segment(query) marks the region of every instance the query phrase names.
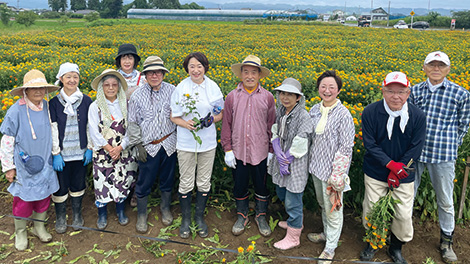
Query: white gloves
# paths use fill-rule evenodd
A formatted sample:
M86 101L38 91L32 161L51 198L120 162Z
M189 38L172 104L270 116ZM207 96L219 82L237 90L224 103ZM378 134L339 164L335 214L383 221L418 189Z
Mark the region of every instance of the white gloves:
M234 154L232 150L225 152L225 162L227 166L231 168L236 169L236 160Z
M346 173L348 169L349 165L349 162L350 158L338 152L335 155L333 163L333 168L332 173L327 182L328 184L332 186L334 190L340 192L344 190L345 188L345 179L347 182L349 187L349 178L347 174Z
M274 155L273 154L273 153L268 152L267 162L267 166L269 166L271 163L271 161Z

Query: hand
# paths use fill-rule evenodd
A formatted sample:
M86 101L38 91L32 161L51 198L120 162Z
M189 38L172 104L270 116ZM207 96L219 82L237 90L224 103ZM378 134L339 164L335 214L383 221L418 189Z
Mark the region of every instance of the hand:
M280 144L280 138L277 138L272 141L272 143L273 149L279 164L288 164L290 163L287 158L285 154L282 150Z
M385 166L399 178L397 179L403 179L409 176L405 169L404 170L405 164L393 161L392 159L391 161Z
M398 176L392 172L390 172L388 177L387 180L389 186L392 191L393 189L394 188L398 188L400 184L400 182Z
M225 152L225 162L227 166L233 169L236 169L236 160L233 151L229 151Z
M7 170L9 171L5 172L5 177L10 183L14 181L16 174L16 169L10 169L12 170Z
M212 114L209 112L206 117L200 119L200 127L202 128L206 127L210 127L212 124L214 120L214 117L210 115Z
M281 176L286 176L290 175L289 166L289 164L280 164L282 163L279 164L280 172Z
M64 161L61 155L59 154L53 156L53 170L62 172L65 165Z
M87 149L84 154L83 159L84 163L83 166L87 166L92 160L92 157L93 151L89 149Z
M334 173L334 169L333 172L329 178L328 178L327 182L334 190L339 192L343 191L345 187L343 175L339 175Z
M109 154L113 160L118 160L120 157L121 151L123 150L122 146L118 146L111 148L109 152Z
M136 150L136 157L138 161L145 163L147 160L147 153L145 149L142 144L143 143L140 143L135 146Z

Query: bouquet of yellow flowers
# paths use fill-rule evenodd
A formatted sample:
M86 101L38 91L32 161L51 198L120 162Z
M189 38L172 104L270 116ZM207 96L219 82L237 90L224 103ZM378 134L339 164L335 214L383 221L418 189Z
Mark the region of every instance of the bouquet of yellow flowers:
M371 210L365 218L367 222L368 229L366 230L366 234L363 239L365 242L369 243L374 250L381 248L386 244L386 238L387 238L391 223L394 217L395 212L394 205L401 202L392 198L392 190L389 190L387 194L379 199L373 206Z

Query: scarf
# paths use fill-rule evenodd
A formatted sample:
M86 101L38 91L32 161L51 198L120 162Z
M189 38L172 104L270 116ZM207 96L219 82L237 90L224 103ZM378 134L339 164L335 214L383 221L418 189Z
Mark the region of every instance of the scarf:
M320 104L320 112L322 115L319 121L315 130L315 133L318 134L323 134L326 126L329 112L331 110L337 106L339 102L338 98L335 103L332 106L328 107L324 107L323 102L323 100Z
M393 130L394 119L399 116L401 117L400 124L400 128L402 132L403 134L405 130L405 128L409 119L408 109L408 105L406 101L402 108L403 109L396 111L392 111L388 106L385 100L383 100L385 109L389 116L387 123L387 129L389 140L391 139Z
M433 92L434 92L440 87L443 85L444 81L438 84L434 85L432 85L429 79L427 79L427 83L430 91Z
M133 69L133 70L130 74L126 73L120 69L118 69L118 72L126 79L132 79L136 77L139 73L136 69Z
M63 112L69 116L75 116L75 112L72 105L77 101L82 99L83 98L83 94L79 89L78 87L77 87L75 92L70 96L69 96L65 93L63 87L60 91L60 94L66 103L64 107L64 111Z

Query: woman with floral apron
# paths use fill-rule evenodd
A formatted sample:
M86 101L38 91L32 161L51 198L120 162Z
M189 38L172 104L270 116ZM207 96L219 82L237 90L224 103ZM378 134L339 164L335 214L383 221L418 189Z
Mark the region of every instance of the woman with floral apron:
M96 101L90 105L88 116L89 122L89 131L94 145L93 162L93 177L95 196L95 203L98 208L98 215L97 228L104 229L107 225L107 204L110 202L115 202L118 219L121 225L127 225L129 220L125 213L125 206L124 202L129 194L130 188L136 176L137 168L137 164L127 148L129 144L129 140L126 133L127 123L127 104L125 92L127 88L127 83L119 72L111 69L107 69L99 76L94 79L91 85L96 92L97 90Z

